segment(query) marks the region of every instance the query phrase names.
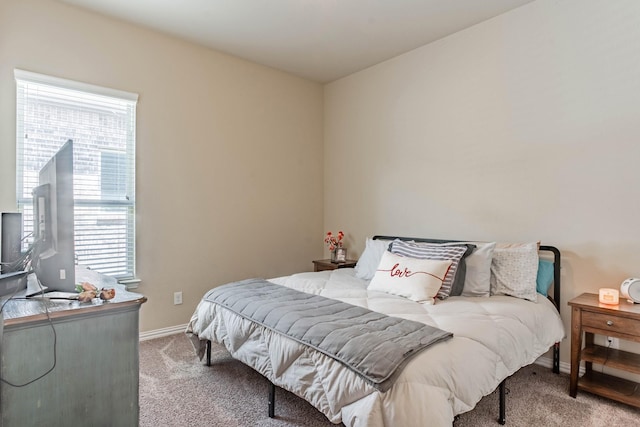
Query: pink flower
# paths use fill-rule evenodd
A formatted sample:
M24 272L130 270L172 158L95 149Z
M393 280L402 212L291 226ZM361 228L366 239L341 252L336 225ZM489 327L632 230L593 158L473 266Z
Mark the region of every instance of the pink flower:
M328 231L324 240L325 244L327 244L331 252L337 248L343 246L343 244L344 233L341 231L338 232L337 236L334 236L332 232L330 230L329 233Z

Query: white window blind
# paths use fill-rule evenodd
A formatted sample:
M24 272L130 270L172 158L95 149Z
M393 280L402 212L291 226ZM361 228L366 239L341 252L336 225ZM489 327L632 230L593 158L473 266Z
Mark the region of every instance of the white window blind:
M25 236L33 231L32 189L38 185L39 171L67 140L74 140L74 159L75 247L77 262L99 272L121 279L133 279L135 275L135 130L137 95L125 92L19 70L15 70L17 89L17 194L18 208L23 214Z

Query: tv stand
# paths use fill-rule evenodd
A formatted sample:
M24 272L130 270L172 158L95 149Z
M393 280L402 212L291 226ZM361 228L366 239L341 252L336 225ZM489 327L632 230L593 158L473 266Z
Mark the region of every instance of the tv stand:
M0 351L2 355L0 374L4 379L15 384L24 384L44 374L55 364L55 368L45 376L24 387L14 387L3 382L0 384L1 426L36 425L58 426L87 425L137 426L139 416L138 396L139 378L139 309L146 299L143 295L128 292L112 278L84 269L77 269L77 281L87 281L99 287L116 288L116 298L107 302L82 303L66 300L18 299L8 301L3 310L4 328ZM54 334L43 305L48 303L49 315L55 329L56 351L54 360Z

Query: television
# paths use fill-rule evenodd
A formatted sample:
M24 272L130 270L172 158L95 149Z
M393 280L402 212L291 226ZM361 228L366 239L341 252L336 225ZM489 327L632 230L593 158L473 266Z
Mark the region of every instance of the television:
M75 286L74 210L73 173L73 141L69 139L39 172L39 185L33 189L34 227L34 235L32 257L32 266L39 283L50 291L75 292Z

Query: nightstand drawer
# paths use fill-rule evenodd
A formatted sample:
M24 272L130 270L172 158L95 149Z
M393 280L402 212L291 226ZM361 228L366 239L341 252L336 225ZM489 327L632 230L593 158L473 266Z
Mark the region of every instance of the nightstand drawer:
M609 314L597 313L586 311L582 311L582 324L589 327L596 328L606 331L618 332L627 335L640 335L640 320L627 318Z

